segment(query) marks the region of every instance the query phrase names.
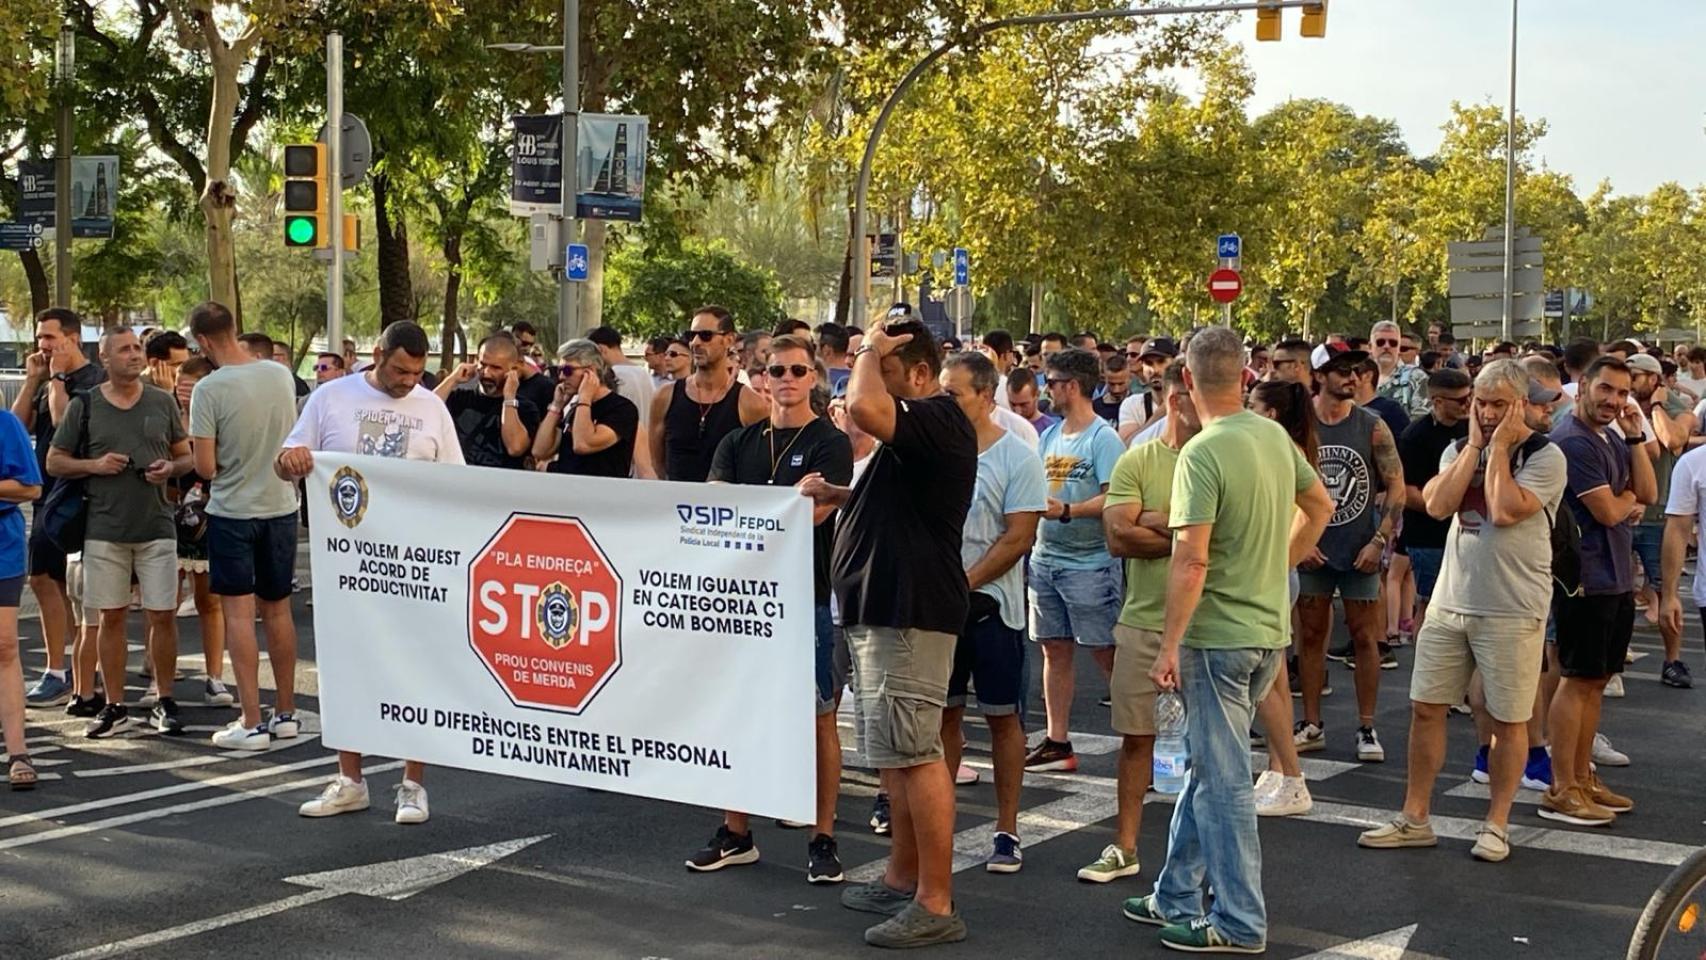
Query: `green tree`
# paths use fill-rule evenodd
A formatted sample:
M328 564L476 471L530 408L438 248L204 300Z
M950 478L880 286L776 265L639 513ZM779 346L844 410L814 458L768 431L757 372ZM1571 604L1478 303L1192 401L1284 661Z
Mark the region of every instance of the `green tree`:
M641 250L633 246L620 247L611 259L608 321L630 336L647 337L678 332L684 328L689 311L708 303L720 303L732 312L743 329L768 329L784 318L781 286L773 274L742 262L722 246L691 239L674 250Z

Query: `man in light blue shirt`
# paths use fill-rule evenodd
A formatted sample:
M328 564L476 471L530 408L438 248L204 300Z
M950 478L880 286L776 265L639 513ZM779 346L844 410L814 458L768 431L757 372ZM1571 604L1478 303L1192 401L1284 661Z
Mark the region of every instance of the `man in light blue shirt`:
M1108 483L1125 448L1114 428L1098 416L1091 401L1102 370L1097 354L1075 348L1048 355L1047 383L1061 421L1044 432L1039 445L1050 495L1032 561L1029 590L1031 635L1042 644L1044 659L1044 698L1048 721L1044 740L1026 757L1028 771L1070 771L1078 769L1067 732L1074 690L1074 645L1088 647L1105 677L1110 676L1114 657L1113 629L1123 598L1123 566L1110 555L1100 519Z
M991 419L1000 378L992 362L980 353L960 353L947 360L940 380L974 425L979 449L975 486L962 537L961 555L971 593L967 619L957 641L941 729L947 768L957 771L963 749L962 722L969 686L975 685L977 703L991 733L997 805L993 851L985 866L990 873L1014 873L1022 866L1017 820L1026 744L1020 713L1024 690L1024 555L1031 549L1047 500L1042 460L1026 442Z

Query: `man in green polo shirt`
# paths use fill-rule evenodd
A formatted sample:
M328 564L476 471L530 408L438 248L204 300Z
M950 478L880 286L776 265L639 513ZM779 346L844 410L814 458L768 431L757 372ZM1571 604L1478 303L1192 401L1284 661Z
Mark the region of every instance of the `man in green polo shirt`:
M1192 762L1171 823L1168 857L1152 895L1127 901L1122 912L1132 920L1161 926L1165 946L1203 953L1255 953L1265 949L1267 928L1248 739L1256 705L1268 694L1289 636L1288 572L1318 540L1333 509L1322 483L1281 426L1244 409L1242 397L1243 345L1230 328L1213 327L1191 338L1184 378L1203 430L1180 450L1172 488L1170 525L1173 532L1162 642L1150 675L1160 690L1180 689L1188 706L1187 726ZM1212 912L1204 909L1204 888L1215 890Z

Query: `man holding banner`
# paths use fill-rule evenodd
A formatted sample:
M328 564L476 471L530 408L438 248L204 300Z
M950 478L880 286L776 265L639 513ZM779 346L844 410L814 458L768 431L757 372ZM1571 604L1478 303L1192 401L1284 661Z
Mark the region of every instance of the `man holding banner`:
M839 486L850 483L853 469L850 438L814 412L810 400L819 380L811 342L802 336L790 335L773 339L767 370L771 412L767 420L740 428L726 436L715 450L709 482L794 487L812 475ZM836 671L834 661L834 630L829 607L829 558L833 545L835 504L825 502L813 507L813 557L816 693L816 828L808 846L808 883L839 883L844 877L833 834L841 770L841 750L836 721L837 702L845 680ZM687 869L705 873L733 865L755 863L759 857L745 812L726 811L723 824L707 846L686 861Z
M851 494L837 533L832 573L852 652L859 740L891 799L893 848L884 877L845 892L843 906L890 917L864 934L867 944L888 947L913 947L964 940L967 929L953 902L951 885L954 821L953 779L944 762L941 726L957 635L966 621L969 587L961 561L962 534L976 479L978 443L971 421L939 384L941 350L927 329L904 308L896 307L883 327L874 327L855 356L846 398L852 421L882 444Z
M295 483L313 472L315 452L346 453L464 465L464 457L455 424L443 401L421 384L430 344L422 327L411 322L398 322L386 328L375 350L374 366L361 373L332 381L313 392L274 465L279 476ZM325 817L368 809L370 796L362 775L360 753L339 750L339 772L318 797L303 804L298 811L304 817ZM429 817L427 794L421 782L425 764L412 760L405 763L403 780L398 789L396 823L423 824Z

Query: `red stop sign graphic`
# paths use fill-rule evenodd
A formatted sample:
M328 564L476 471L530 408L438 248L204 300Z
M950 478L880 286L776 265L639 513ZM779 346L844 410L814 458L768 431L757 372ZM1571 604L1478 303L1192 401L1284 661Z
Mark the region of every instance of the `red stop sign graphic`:
M476 555L470 567L468 626L471 646L515 705L579 714L621 665L620 630L621 581L604 554L578 519L514 514Z

